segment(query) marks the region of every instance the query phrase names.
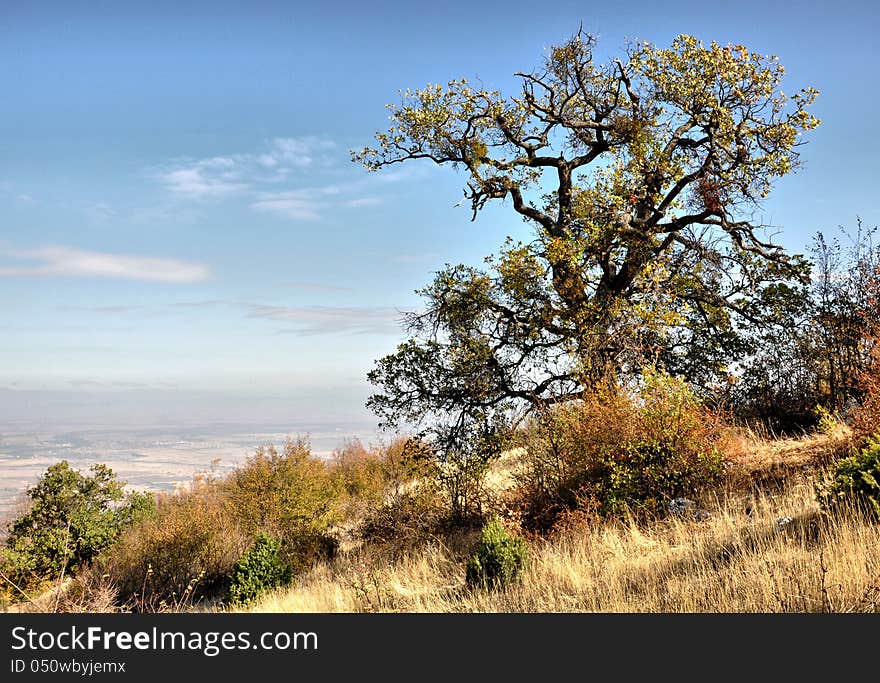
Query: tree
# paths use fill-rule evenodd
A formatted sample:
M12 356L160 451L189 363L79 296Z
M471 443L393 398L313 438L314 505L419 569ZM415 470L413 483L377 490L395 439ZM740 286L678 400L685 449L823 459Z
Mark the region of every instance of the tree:
M822 231L815 235L811 251L813 271L809 286L799 287L784 316L779 316L779 324L752 331L754 352L741 366L739 381L729 389L728 399L742 417L759 419L776 430L789 431L810 427L818 422L817 406L841 416L847 415L856 403L865 400L865 382L875 358L876 341L880 335L880 322L877 317L880 286L880 247L874 244L875 229L866 229L858 219L855 231L841 230L845 243L840 237L826 238Z
M423 291L425 309L406 318L412 337L378 362L368 378L380 389L368 402L386 426L436 417L462 426L513 407L528 408L583 397L601 378L634 376L647 360L662 361L670 370L710 378L722 377L731 352L743 353L742 326L765 324L790 296L790 282L805 281L809 268L802 258L785 253L750 216L769 193L775 180L798 167L800 136L820 122L806 110L818 93L809 87L788 98L779 90L783 69L776 57L756 54L739 45L708 45L682 34L667 49L640 42L627 48L623 57L603 64L594 60L595 39L582 31L550 50L540 70L519 74L521 94L509 98L460 80L403 93L400 104L390 105L392 127L376 134L378 145L352 154L371 171L420 158L464 170L473 221L489 202L506 202L534 229L534 239L527 243L511 240L483 268L447 265Z
M150 512L154 506L152 495L134 492L125 497L123 490L124 483L117 480L114 472L107 465L97 464L91 467L91 475L85 475L70 466L67 461L61 461L50 466L36 484L27 491L31 504L27 512L9 524L6 546L19 558L24 580L30 581L53 577L86 564L115 540L120 531Z

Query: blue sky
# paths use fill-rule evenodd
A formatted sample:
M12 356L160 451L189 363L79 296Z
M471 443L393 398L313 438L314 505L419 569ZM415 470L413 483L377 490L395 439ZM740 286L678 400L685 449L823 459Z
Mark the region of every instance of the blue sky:
M765 206L764 221L780 227L779 242L801 252L815 230L854 225L857 214L870 226L880 223L875 164L880 148L874 125L880 94L875 36L880 12L872 2L738 2L525 3L521 2L370 3L240 2L0 2L0 308L0 408L18 417L64 415L76 403L78 419L100 420L108 405L127 406L119 419L142 419L145 404L174 405L179 418L196 403L199 415L258 420L267 415L302 425L322 418L367 425L365 372L404 337L396 324L401 311L419 305L414 291L446 262L477 263L509 234L524 234L523 225L504 208L487 211L475 224L460 200L463 177L418 163L374 175L349 162L349 150L371 143L399 89L466 76L513 94L513 72L538 66L545 48L583 26L600 37L600 53L613 55L632 37L666 45L679 32L778 55L787 71L784 87L789 93L809 84L821 92L813 110L824 122L802 150L806 167L780 182Z

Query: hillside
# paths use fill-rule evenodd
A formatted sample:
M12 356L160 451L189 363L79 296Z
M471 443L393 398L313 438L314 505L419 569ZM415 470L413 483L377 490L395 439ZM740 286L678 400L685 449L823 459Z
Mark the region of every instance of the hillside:
M754 612L877 611L880 593L880 528L855 511L830 520L819 516L813 488L829 454L845 447L850 436L848 428L840 426L831 433L784 439L743 439L741 455L732 464L734 484L708 504L706 520L675 517L648 525L624 522L577 520L549 539L532 541L531 558L520 580L504 591L475 591L465 588L462 551L439 541L386 565L372 563L354 549L334 562L315 567L290 589L270 593L250 609L256 612L569 612ZM488 480L502 486L516 466L515 453L496 464Z
M725 473L720 483L677 513L637 520L621 514L605 518L580 507L562 515L551 529L529 531L511 502L523 494L518 485L528 461L524 449L510 450L493 462L484 479L493 508L504 516L506 528L526 539L529 557L517 578L500 591L467 586L464 567L480 538L480 523L448 526L434 501L424 508L386 507L389 499L410 500L428 480L407 478L396 490L368 485L379 464L394 464L394 447L386 448L381 462L358 446L328 466L307 457L303 442L288 443L284 456L272 450L258 452L236 475L246 483L271 464L289 467L306 498L286 500L282 508L299 505L303 509L335 487L345 513L330 527L339 549L324 558L312 547L312 559L296 568L291 585L260 594L253 602L231 608L223 593L198 593L211 562L226 562L223 576L247 547L235 534L232 516L243 512L224 506L236 500L231 487L236 478L194 481L190 491L159 499L160 515L131 530L110 551L109 562L52 580L6 609L21 612L187 611L330 612L876 612L880 598L880 528L864 511L849 506L830 516L821 512L816 488L839 457L849 452L854 438L850 428L838 422L834 428L798 438L764 438L737 429L730 432L725 443ZM134 603L124 604L117 577L139 578ZM144 592L155 578L166 582L154 599ZM184 591L173 592L169 571L187 582ZM340 497L339 482L348 478L349 495ZM391 498L377 499L370 492L383 491ZM394 512L377 517L380 509Z

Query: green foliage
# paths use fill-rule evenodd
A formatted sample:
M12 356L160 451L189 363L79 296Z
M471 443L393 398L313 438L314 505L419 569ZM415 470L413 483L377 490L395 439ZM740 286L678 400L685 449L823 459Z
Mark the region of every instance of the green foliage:
M119 533L125 528L150 515L155 507L150 494L133 493L124 497L123 490L124 483L117 480L112 470L104 465L97 464L90 467L91 475L84 474L72 468L66 460L50 466L37 483L27 491L30 502L29 510L10 524L6 542L9 552L5 555L18 582L27 585L50 577L56 578L63 572L73 572L88 564L114 543Z
M290 584L293 576L291 568L281 560L279 555L281 547L279 543L265 534L258 534L253 544L238 560L232 570L228 592L228 600L233 604L245 604L253 601L264 591Z
M855 505L866 510L880 520L880 435L874 435L860 451L849 457L839 461L831 478L818 490L818 498L823 509L830 511L843 505Z
M524 540L508 533L498 518L493 518L482 528L481 541L466 565L466 582L471 587L502 588L510 583L522 569L528 557L528 549Z
M630 394L612 386L599 387L589 399L554 406L542 412L525 429L521 436L525 468L521 478L521 492L527 524L537 528L549 528L564 510L593 505L602 515L616 515L628 510L644 514L662 514L669 499L692 495L718 481L722 473L723 423L719 416L704 408L684 381L659 372L647 372L637 392Z
M602 473L593 484L595 493L600 501L600 511L609 515L622 514L633 509L654 514L662 513L670 499L693 494L702 487L714 483L722 471L718 452L700 450L693 452L673 450L668 442L661 440L649 440L623 444L619 451L601 462Z
M837 421L833 413L819 403L814 409L814 413L818 419L818 423L817 425L818 431L824 434L831 434L837 426Z

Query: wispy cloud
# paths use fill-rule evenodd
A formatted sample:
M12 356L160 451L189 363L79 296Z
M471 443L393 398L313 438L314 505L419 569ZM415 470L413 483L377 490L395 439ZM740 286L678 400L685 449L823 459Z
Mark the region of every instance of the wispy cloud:
M7 256L32 263L9 265L0 265L0 277L49 277L53 276L98 277L169 283L191 283L207 280L211 275L210 268L203 264L166 258L159 258L91 251L61 246L50 246L37 249L7 252Z
M316 159L336 147L333 141L317 137L298 138L276 138L270 141L264 150L258 152L211 157L202 159L189 159L177 160L158 172L158 178L167 188L176 194L193 199L218 198L242 192L260 184L281 182L294 170L312 167Z
M212 159L198 162L188 167L174 169L162 173L160 177L163 183L174 193L197 199L219 197L229 195L246 189L249 184L238 181L238 170L219 170L215 163L217 159Z
M73 306L66 305L57 307L58 310L63 311L85 312L112 315L136 312L142 312L145 307L140 305L121 305L99 306Z
M345 202L345 206L354 208L378 206L378 205L382 204L382 199L378 197L361 197Z
M389 261L396 264L415 264L430 263L438 258L436 254L428 253L400 253L388 257Z
M243 198L251 210L297 221L315 221L332 208L367 208L381 204L381 198L364 193L373 181L358 178L346 183L338 183L339 177L349 168L347 156L340 154L334 141L318 136L271 138L260 151L211 157L202 159L177 159L155 173L160 182L176 196L196 200L219 199L235 196ZM323 176L328 182L323 185L314 185Z
M349 293L354 291L353 288L343 286L312 282L290 282L283 285L293 289L305 290L317 292L342 293Z
M267 157L273 166L288 164L297 167L303 168L312 166L315 162L314 155L328 152L336 147L335 142L329 139L313 136L294 138L276 138L272 140L270 150L259 157L264 164Z
M405 311L392 307L366 306L326 306L320 305L282 306L243 301L206 300L208 301L180 302L170 306L194 310L206 309L222 306L243 311L246 318L267 320L290 324L277 332L285 334L311 335L343 333L356 334L395 334L400 332L400 323ZM324 290L329 289L343 291L351 291L346 288L340 288L314 283L295 283L291 286Z
M389 307L352 307L306 306L292 307L248 304L248 317L289 323L293 326L279 331L283 333L290 333L302 335L313 335L333 333L372 334L394 334L400 332L400 321L403 314L400 310Z
M321 187L312 187L280 192L266 192L258 194L256 201L252 202L250 206L254 210L271 213L296 220L317 220L329 197L333 197L338 195L343 191L337 184L332 184Z

